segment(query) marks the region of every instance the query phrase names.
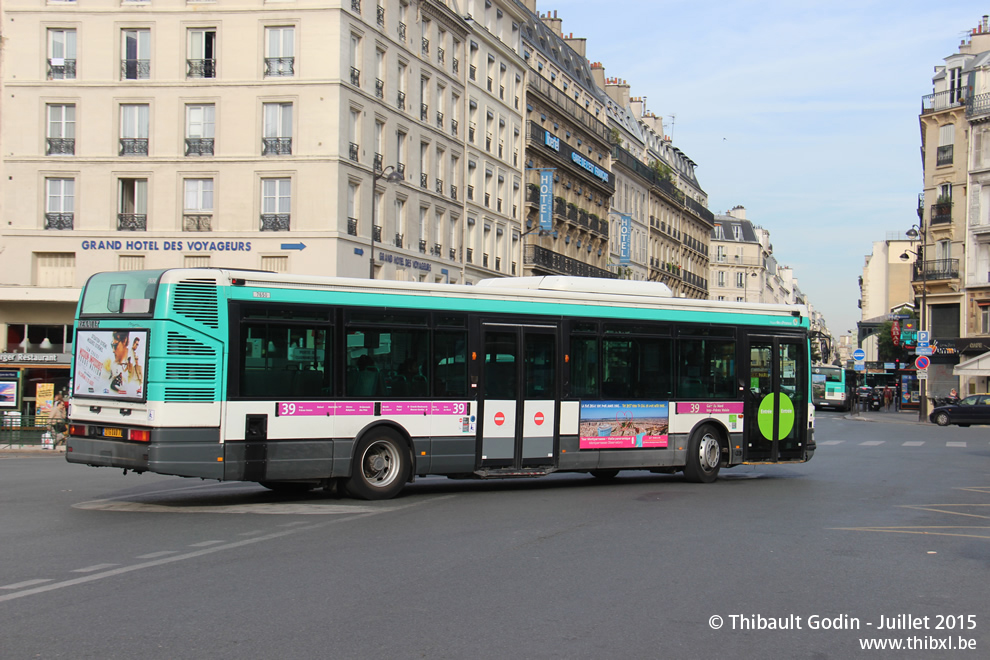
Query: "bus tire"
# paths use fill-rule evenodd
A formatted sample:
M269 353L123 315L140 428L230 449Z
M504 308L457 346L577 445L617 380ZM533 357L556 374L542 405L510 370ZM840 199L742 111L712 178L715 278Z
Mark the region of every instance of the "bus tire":
M608 480L615 479L619 473L619 469L597 469L595 470L591 470L590 474L594 477L601 480Z
M346 489L352 496L369 500L391 499L400 492L408 480L411 468L411 461L408 449L403 441L393 431L386 429L376 429L365 435L357 445L351 475L346 482Z
M723 440L720 433L716 427L710 424L704 424L695 430L690 439L688 445L687 462L684 469L685 478L689 481L697 483L710 483L716 480L720 467Z

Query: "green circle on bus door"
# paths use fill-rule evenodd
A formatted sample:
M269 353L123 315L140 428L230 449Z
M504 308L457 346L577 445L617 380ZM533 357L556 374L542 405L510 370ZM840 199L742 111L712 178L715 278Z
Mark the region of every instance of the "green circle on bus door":
M773 423L776 394L772 393L765 396L759 404L757 419L761 434L767 439L773 441L789 435L795 423L795 410L793 402L787 394L780 394L779 407L779 430L778 437L773 437Z

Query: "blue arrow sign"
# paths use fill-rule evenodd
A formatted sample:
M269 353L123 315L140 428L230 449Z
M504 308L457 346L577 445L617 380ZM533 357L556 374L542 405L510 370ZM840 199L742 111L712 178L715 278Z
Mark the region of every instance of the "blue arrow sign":
M305 244L300 242L301 243L296 243L292 244L292 243L287 244L285 243L281 244L281 250L303 250L306 248Z

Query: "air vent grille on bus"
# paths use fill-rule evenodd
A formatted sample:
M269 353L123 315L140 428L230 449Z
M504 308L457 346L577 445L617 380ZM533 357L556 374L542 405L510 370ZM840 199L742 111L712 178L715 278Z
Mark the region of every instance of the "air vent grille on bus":
M167 354L171 356L201 356L214 357L215 353L214 349L202 343L174 331L169 331L167 338Z
M173 307L176 313L181 314L206 326L215 329L219 328L218 290L215 280L207 279L188 279L176 284Z
M166 402L214 402L216 399L214 390L210 388L178 387L174 387L166 386L163 400Z
M166 380L200 380L213 381L216 377L216 365L212 364L168 364L166 367Z

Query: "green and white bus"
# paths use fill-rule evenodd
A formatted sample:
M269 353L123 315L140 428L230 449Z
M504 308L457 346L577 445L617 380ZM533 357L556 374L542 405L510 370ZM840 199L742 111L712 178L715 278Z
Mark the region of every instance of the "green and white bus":
M441 475L456 478L538 477L556 472L579 472L610 479L621 470L682 471L689 481L712 482L722 468L758 463L796 463L809 460L815 452L807 310L801 306L743 304L674 298L663 284L586 278L544 277L485 280L476 286L389 282L216 269L171 269L98 273L88 280L78 306L67 461L188 477L256 482L277 491L339 486L361 499L390 498L418 476Z
M847 411L851 409L855 379L855 372L839 366L825 365L813 365L812 370L812 381L813 403L817 409L830 408L842 411Z

